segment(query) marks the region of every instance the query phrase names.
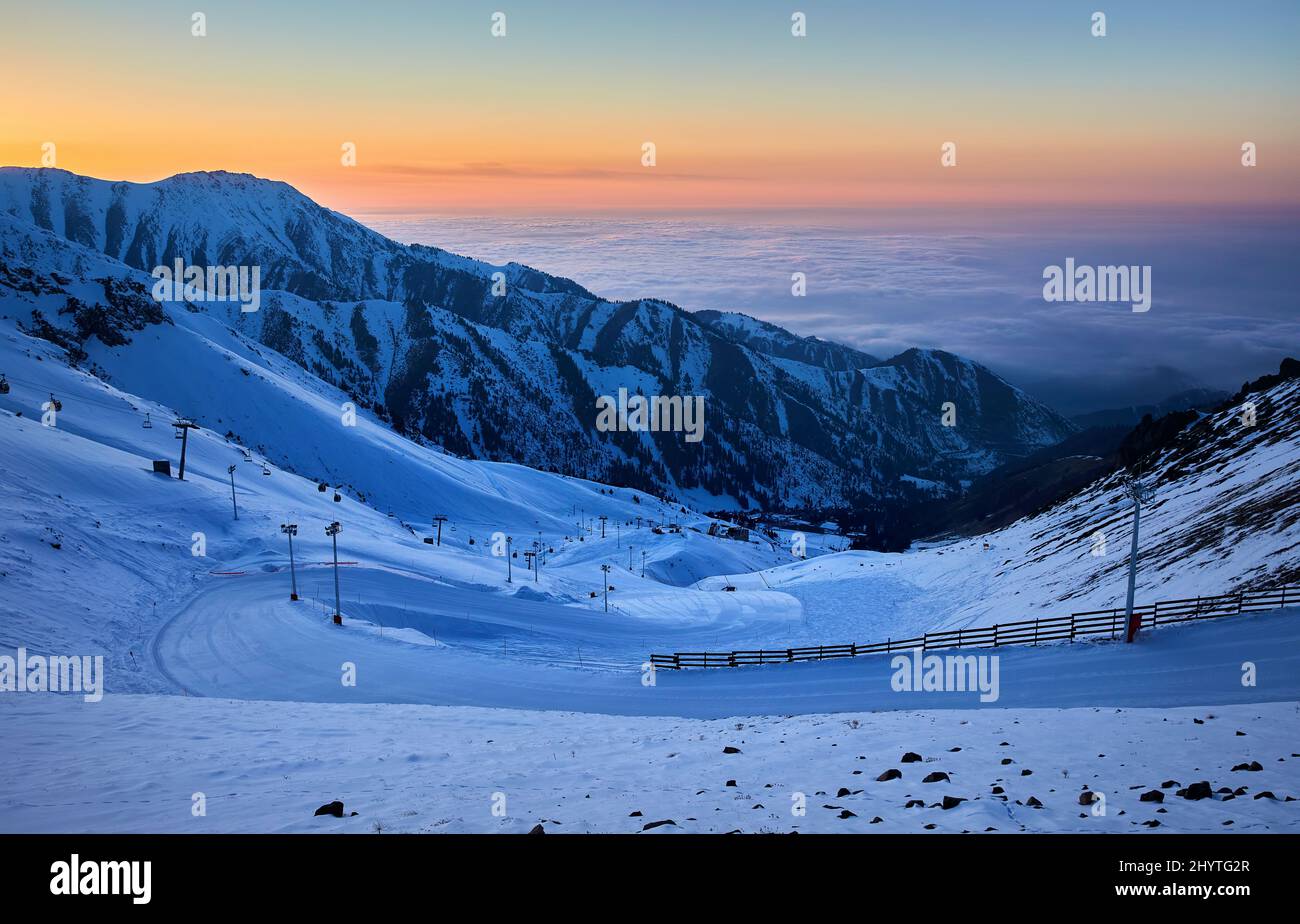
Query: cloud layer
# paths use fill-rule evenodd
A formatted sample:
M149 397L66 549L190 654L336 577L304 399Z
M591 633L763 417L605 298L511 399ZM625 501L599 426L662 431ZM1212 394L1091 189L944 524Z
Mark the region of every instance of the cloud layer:
M884 357L912 346L944 348L981 361L1069 412L1160 399L1193 383L1229 388L1273 368L1283 355L1300 351L1300 321L1293 279L1294 254L1300 251L1300 216L1273 212L1165 212L1005 210L994 212L892 212L548 217L373 217L366 222L401 240L431 244L495 262L515 260L573 279L609 298L660 297L687 309L739 310L800 333L843 342ZM1152 266L1151 311L1135 314L1127 304L1049 303L1042 298L1043 269L1071 257L1079 264ZM807 297L791 295L793 272L807 274Z

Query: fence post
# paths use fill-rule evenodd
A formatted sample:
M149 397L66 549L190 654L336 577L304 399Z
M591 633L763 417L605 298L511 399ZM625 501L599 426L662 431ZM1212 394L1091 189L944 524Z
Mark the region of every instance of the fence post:
M1075 615L1071 613L1070 628L1070 641L1073 642L1075 638Z
M963 630L959 628L958 632L957 645L956 647L960 649L962 646L962 636Z
M1034 628L1033 645L1036 646L1038 639L1039 624L1039 620L1036 618L1034 622Z
M1158 625L1158 610L1159 602L1155 602L1153 605L1153 610L1152 617L1153 615L1152 624L1153 629Z
M1237 614L1241 614L1242 610L1243 598L1243 592L1239 590L1238 597L1238 605Z
M923 651L928 650L928 633L923 633L923 642L922 649Z
M996 623L993 628L994 641L994 645L995 649L999 645L998 638L998 631L999 627Z

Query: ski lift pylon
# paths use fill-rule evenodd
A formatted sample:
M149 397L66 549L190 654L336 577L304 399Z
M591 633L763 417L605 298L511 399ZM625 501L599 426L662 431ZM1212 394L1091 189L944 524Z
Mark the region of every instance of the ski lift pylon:
M150 414L146 412L145 418L142 424L142 428L149 429L153 427L151 420Z

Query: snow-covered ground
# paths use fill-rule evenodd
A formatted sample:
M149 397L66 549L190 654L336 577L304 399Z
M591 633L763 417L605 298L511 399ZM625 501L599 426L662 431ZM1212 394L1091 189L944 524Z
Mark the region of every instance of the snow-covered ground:
M4 831L255 832L527 832L537 823L550 833L638 832L659 821L652 833L788 832L1275 832L1296 829L1300 780L1295 703L1164 709L1086 708L870 713L705 721L454 707L280 703L153 696L110 696L97 705L47 694L0 700L7 747L0 826ZM1176 792L1205 780L1215 797L1190 801ZM345 818L315 817L315 809L336 799L344 803ZM1106 801L1080 805L1085 787ZM1162 793L1163 802L1140 801L1151 790ZM902 762L908 751L921 755L922 763ZM967 800L944 810L944 797ZM936 771L949 779L924 783ZM878 781L891 768L901 777ZM1258 771L1231 769L1256 762Z
M324 609L280 600L262 604L268 580L252 578L201 595L158 633L152 659L178 688L190 694L307 701L460 704L618 714L708 717L926 708L974 709L983 706L1167 705L1300 700L1300 610L1229 618L1156 630L1135 647L1107 640L973 652L999 657L999 696L988 703L956 693L897 693L891 688L892 660L884 656L736 669L656 671L650 686L642 655L650 629L622 620L533 603L497 609L451 589L439 588L437 604L411 603L402 627L419 626L424 637L438 637L436 649L399 635L381 638L377 626L330 625ZM377 573L374 593L415 600L406 585ZM356 665L356 686L340 684L342 664ZM1256 685L1242 686L1242 664L1257 666ZM664 626L658 637L679 640L697 634Z

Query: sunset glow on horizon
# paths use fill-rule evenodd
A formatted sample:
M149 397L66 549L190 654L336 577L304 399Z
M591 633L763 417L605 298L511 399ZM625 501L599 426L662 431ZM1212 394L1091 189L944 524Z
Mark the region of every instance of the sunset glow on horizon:
M0 59L0 164L39 165L45 142L57 145L57 167L107 179L149 182L180 172L223 169L283 180L325 204L346 212L733 208L1065 203L1300 205L1296 58L1278 18L1300 20L1295 6L1265 3L1216 26L1211 5L1111 9L1112 33L1101 40L1088 35L1089 7L1007 3L987 12L939 2L929 18L902 2L867 11L858 4L810 4L806 38L791 37L789 3L723 3L609 10L599 3L509 3L504 38L489 32L496 3L336 5L308 6L207 3L206 36L191 36L189 15L149 1L121 9L91 3L5 4L6 52ZM1256 143L1260 166L1242 169L1241 144ZM957 168L939 166L943 143L956 144ZM356 144L356 166L341 165L343 144ZM641 165L645 142L655 144L656 164ZM1082 68L1114 79L1078 79Z

